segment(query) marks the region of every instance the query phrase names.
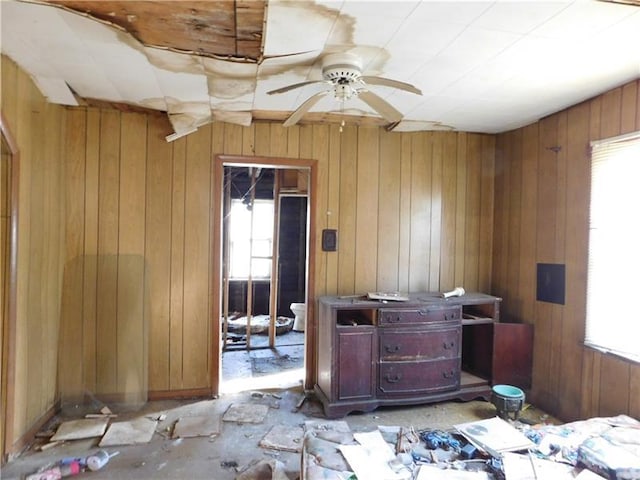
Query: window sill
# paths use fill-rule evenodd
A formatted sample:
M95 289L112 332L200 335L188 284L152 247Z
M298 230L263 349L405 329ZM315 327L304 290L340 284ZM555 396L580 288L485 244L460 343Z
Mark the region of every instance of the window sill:
M593 350L603 355L614 357L620 360L628 363L633 365L640 366L640 359L636 357L624 355L624 354L614 352L614 351L592 345L587 343L583 343L583 346L588 349Z

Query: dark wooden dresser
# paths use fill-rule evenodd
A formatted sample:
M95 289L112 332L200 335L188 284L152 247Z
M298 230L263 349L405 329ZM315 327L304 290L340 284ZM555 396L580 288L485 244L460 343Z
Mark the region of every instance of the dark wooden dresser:
M530 380L532 341L532 326L525 324L499 324L501 298L479 293L469 293L462 296L444 299L437 293L417 293L408 295L408 301L376 301L361 297L323 297L319 299L318 379L315 390L328 418L341 417L352 411L370 411L380 406L427 403L453 399L468 400L490 397L492 383L508 383L528 389ZM510 358L500 358L508 350Z

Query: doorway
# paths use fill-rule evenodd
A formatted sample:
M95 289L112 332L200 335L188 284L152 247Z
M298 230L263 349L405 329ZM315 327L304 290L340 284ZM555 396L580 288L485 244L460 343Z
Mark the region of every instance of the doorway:
M3 464L12 445L13 391L15 332L16 274L17 268L17 207L18 177L18 152L16 144L8 129L5 119L0 114L0 138L1 146L0 181L0 267L1 282L0 287L0 357L1 361L0 380L0 454Z
M229 393L248 389L285 387L301 385L304 380L306 341L306 300L308 295L309 207L310 168L233 162L223 164L222 218L221 223L222 243L220 351L221 367L220 392Z

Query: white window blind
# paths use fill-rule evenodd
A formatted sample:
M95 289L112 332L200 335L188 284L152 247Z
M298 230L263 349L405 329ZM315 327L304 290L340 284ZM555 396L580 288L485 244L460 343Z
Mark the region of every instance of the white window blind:
M634 307L633 298L640 293L640 132L632 134L592 143L592 166L588 269L586 334L585 343L597 349L616 354L640 362L640 310Z

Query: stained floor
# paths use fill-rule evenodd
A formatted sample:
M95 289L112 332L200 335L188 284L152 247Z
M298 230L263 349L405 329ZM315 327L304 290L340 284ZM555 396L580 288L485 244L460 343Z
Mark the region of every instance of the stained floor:
M259 443L274 425L302 426L306 420L324 418L321 406L312 395L305 396L301 384L303 345L292 345L273 349L244 350L224 353L229 356L223 359L223 376L226 367L226 392L216 399L197 399L148 402L139 408L108 405L118 415L117 422L144 416L157 417L164 413L167 417L160 422L149 443L106 448L110 453L119 452L100 471L83 473L76 478L137 480L154 479L198 479L231 480L248 467L261 460L276 459L284 463L288 477L292 480L299 478L300 453L262 448ZM495 408L490 403L482 401L446 402L421 406L382 408L369 413L350 414L344 418L354 432L373 430L379 425L413 426L417 430L438 428L447 429L455 424L496 416ZM37 439L28 449L1 470L2 479L18 479L65 458L84 457L97 450L98 439L70 441L45 451L38 451L38 445L46 443L47 439ZM265 405L268 412L261 423L221 422L220 435L194 438L172 438L171 432L177 418L206 414L222 416L233 404ZM88 412L95 413L101 405L95 404L65 410L44 428L54 430L62 421L82 417ZM536 423L548 418L539 410L530 406L523 414L523 418Z

